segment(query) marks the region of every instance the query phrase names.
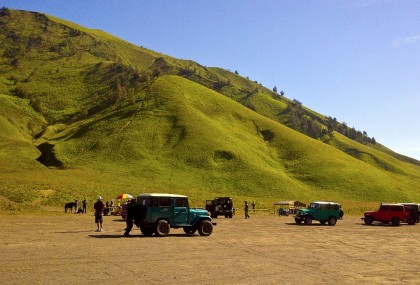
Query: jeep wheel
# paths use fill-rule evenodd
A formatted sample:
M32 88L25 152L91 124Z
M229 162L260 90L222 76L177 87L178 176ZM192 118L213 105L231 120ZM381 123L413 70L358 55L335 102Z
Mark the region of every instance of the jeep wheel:
M415 224L415 220L411 218L407 220L407 223L410 225L414 225Z
M333 217L330 217L328 220L328 224L331 226L335 226L337 222L337 218Z
M189 226L187 227L183 227L184 232L188 235L195 235L193 234L197 231L196 230L194 227Z
M210 221L206 220L202 220L199 225L198 227L198 231L201 236L208 236L212 233L213 227L212 223Z
M170 230L170 226L166 220L159 220L156 225L155 230L156 237L157 236L164 236L168 235Z
M371 225L373 222L373 218L370 216L366 216L364 219L364 223L367 225Z
M323 220L318 221L323 225L325 225L327 221Z
M400 220L397 218L395 217L391 219L391 222L392 226L399 226L400 224Z
M312 223L312 217L310 216L306 216L308 217L305 217L304 223L307 225L311 225Z
M300 219L296 219L295 217L295 221L297 224L301 224L302 220Z
M152 236L154 232L152 226L145 225L141 225L140 227L140 231L141 231L143 235L148 236Z

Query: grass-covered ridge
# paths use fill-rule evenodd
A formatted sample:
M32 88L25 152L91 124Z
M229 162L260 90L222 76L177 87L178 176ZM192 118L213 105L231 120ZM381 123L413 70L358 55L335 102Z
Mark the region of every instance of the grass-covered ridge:
M209 68L188 60L180 60L136 46L100 31L88 29L66 21L36 13L3 9L0 14L0 173L0 208L20 210L45 205L61 206L63 202L79 198L93 199L98 194L110 199L120 193L163 192L182 193L190 196L194 206L204 206L204 200L220 195L231 195L240 207L244 200L256 200L261 207L270 207L275 200L296 199L305 201L316 200L336 200L354 209L378 201L420 201L420 162L392 152L379 144L360 143L331 130L325 117L267 89L256 82L219 68ZM315 139L288 127L297 121L299 128L318 127L326 132L321 138Z

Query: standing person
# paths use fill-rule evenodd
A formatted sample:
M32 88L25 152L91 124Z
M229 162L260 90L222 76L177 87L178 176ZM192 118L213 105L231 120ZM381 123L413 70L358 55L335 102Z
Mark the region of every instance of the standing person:
M138 206L135 199L131 199L133 200L127 202L127 207L126 211L127 211L126 223L126 227L125 231L124 236L128 237L130 232L131 231L133 226L134 220L138 218L137 215Z
M96 201L94 205L95 215L95 222L97 225L97 230L95 231L99 232L103 231L102 227L103 223L103 217L104 207L104 203L102 202L102 198L103 197L99 196L98 197L97 203Z
M247 201L245 201L245 209L244 207L245 215L245 219L250 218L249 214L248 213L249 206L248 205Z
M87 205L86 200L85 198L82 202L82 205L83 209L82 213L87 213Z
M256 205L255 201L253 201L252 206L253 211L255 214L255 205Z
M75 213L78 213L78 208L79 210L78 204L78 200L75 200Z

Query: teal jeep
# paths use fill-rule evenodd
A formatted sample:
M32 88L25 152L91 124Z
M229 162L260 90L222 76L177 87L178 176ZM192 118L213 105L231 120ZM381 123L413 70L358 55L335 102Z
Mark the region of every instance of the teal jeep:
M303 222L307 225L312 224L312 221L315 220L319 221L323 225L327 223L332 226L336 225L337 220L340 218L340 210L341 208L339 204L334 202L312 202L307 209L299 209L295 217L295 221L298 225Z
M134 218L136 225L140 227L141 232L145 235L150 236L154 234L157 236L165 236L169 234L170 228L183 228L184 232L189 235L193 235L196 231L203 236L209 236L213 230L213 225L210 213L203 209L190 208L187 196L172 194L149 193L147 194L141 194L137 196L137 205L138 209Z

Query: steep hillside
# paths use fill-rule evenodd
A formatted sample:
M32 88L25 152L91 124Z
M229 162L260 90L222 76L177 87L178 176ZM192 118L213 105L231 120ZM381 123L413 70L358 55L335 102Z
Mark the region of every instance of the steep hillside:
M195 206L202 206L205 199L220 195L229 195L240 201L254 199L263 207L270 207L272 202L279 199L297 199L307 201L315 199L337 200L351 206L356 203L383 201L420 201L420 167L418 161L396 154L366 137L349 138L351 132L333 119L325 117L258 84L238 75L219 68L208 68L192 61L180 60L133 45L100 31L88 29L53 17L35 13L2 9L0 13L0 107L0 208L20 210L44 205L61 205L64 201L85 198L91 199L100 194L110 199L120 192L138 193L145 192L175 192L190 195Z

